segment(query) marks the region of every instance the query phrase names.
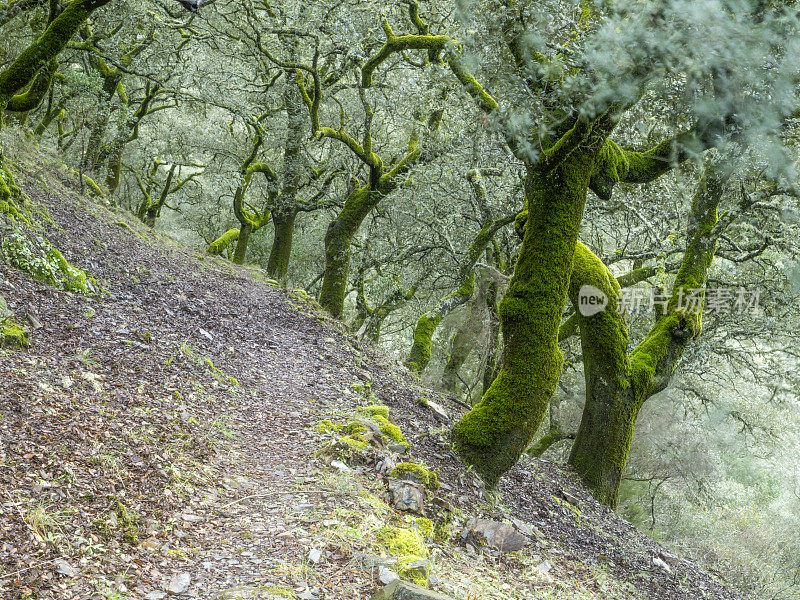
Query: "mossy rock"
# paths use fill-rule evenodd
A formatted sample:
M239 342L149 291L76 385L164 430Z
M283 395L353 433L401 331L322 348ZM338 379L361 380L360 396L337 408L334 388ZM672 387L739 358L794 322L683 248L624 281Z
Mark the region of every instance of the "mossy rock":
M390 477L412 481L425 485L429 489L433 491L439 489L440 485L437 474L423 465L408 462L404 462L398 464L389 474Z
M385 550L396 558L398 562L398 573L403 577L419 585L428 586L428 568L422 569L421 565L427 563L429 552L422 534L416 529L385 526L376 531L376 536L380 544Z
M0 323L0 347L6 347L24 349L30 346L29 334L27 330L12 319L6 319Z
M370 419L379 425L381 433L392 440L397 443L405 444L407 448L409 445L400 428L396 425L391 423L386 417L379 415L375 415Z

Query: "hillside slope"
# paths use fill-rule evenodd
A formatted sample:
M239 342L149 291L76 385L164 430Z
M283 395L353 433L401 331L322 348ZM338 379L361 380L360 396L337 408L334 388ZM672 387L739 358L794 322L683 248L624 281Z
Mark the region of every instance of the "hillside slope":
M18 143L10 154L18 161L17 184L53 218L45 233L70 262L97 277L106 293L97 299L55 289L0 262L0 293L19 322L28 320L30 349L0 349L0 595L4 598L243 598L364 599L381 586L379 579L400 572L454 598L673 599L734 599L738 596L695 565L672 556L592 499L569 469L543 461L524 459L491 494L453 455L446 438L449 418L434 411L436 401L456 418L457 407L420 386L402 367L373 348L362 347L303 295L271 287L257 270L244 269L192 252L142 227L132 217L81 197L55 161ZM441 487L404 484L402 470L386 474L401 461L424 465L438 474ZM480 527L491 527L527 544L506 554L481 541ZM387 494L388 484L401 486L407 502L422 501L426 518L392 508L398 499ZM504 530L476 518L511 524ZM403 456L400 431L411 447Z

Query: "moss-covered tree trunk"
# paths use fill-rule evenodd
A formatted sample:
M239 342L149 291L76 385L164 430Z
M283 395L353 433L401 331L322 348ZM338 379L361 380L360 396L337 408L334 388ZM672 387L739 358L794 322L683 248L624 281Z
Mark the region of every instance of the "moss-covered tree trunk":
M369 186L355 186L346 199L343 207L339 214L329 225L324 240L326 264L320 296L320 305L335 318L342 318L350 264L350 250L352 241L369 212L378 204L383 196L377 191L371 191Z
M687 247L665 311L656 315L656 322L644 340L630 355L626 355L628 338L624 317L617 311L617 300L620 287L605 265L585 246L578 244L570 298L577 308L580 286L588 284L602 290L609 299L608 308L590 317L578 314L586 384L586 404L569 460L585 481L598 500L612 507L616 506L618 492L633 437L635 422L641 407L646 400L667 386L685 347L700 333L702 302L686 301L704 287L720 231L715 228L723 186L729 174L709 164L693 199L687 234Z
M451 340L449 358L443 370L441 384L443 389L452 394L456 393L459 380L459 373L470 353L476 334L471 318L463 320L455 334Z
M494 486L502 475L515 464L537 431L560 376L563 357L556 341L568 290L573 259L587 192L602 140L593 134L552 170L540 165L528 166L525 185L528 214L521 251L509 288L499 306L504 345L502 368L482 400L455 425L452 436L457 451L467 464L472 464L489 486Z
M297 214L294 210L284 214L272 212L272 218L275 230L274 237L268 261L267 271L269 276L277 281L282 285L286 284L287 277L291 254L294 226Z
M245 261L248 243L253 230L253 225L248 222L242 224L239 230L236 247L234 252L233 261L236 264L242 265Z

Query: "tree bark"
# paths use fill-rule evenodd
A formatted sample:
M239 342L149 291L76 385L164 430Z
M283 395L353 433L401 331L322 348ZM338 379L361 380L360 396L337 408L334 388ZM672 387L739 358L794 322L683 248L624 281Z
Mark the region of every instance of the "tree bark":
M628 338L624 317L617 312L617 300L620 287L607 268L588 248L579 243L576 253L574 278L569 297L577 308L579 286L587 283L601 289L610 299L605 311L589 317L578 314L586 382L586 405L569 460L598 500L614 508L633 436L636 419L643 402L666 387L674 374L677 363L690 341L700 334L702 303L692 307L679 305L690 290L703 289L721 230L717 230L717 210L729 172L719 170L709 162L693 199L687 234L687 247L666 308L656 315L656 322L648 334L632 353L626 355Z
M278 212L272 212L272 218L275 230L274 238L269 257L267 269L269 277L278 281L281 286L285 285L286 283L291 254L294 225L297 213L291 210L288 214L281 214Z
M467 464L473 465L489 487L493 487L502 475L516 463L537 431L560 376L563 358L556 339L567 295L577 239L590 180L605 134L598 133L592 135L554 168L549 170L542 165L528 165L525 186L528 214L521 251L509 288L499 306L504 345L503 364L499 374L479 403L454 426L452 437L456 450Z

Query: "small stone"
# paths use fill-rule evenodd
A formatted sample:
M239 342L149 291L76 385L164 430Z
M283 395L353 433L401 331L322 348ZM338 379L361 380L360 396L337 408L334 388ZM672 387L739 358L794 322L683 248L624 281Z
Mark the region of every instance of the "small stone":
M310 551L308 560L313 564L317 564L320 562L322 555L322 550L314 548Z
M673 572L672 571L669 565L665 561L658 557L653 557L652 562L653 565L658 567L669 573Z
M184 513L182 516L183 521L190 523L198 523L204 520L203 519L203 518L197 515L190 514Z
M530 540L528 536L522 534L513 527L503 523L485 519L473 519L468 523L467 528L462 536L463 537L470 535L476 537L486 545L494 548L504 553L514 552L520 550L529 544Z
M427 407L433 411L435 417L439 420L443 422L449 422L450 418L447 412L442 405L428 399L427 403Z
M172 594L183 594L188 588L191 581L191 575L188 573L181 573L173 576L170 580L165 591Z
M157 539L153 538L148 538L141 542L140 546L149 550L154 551L158 550L161 546L161 543Z
M397 454L402 455L406 454L408 450L408 445L401 443L395 443L387 446L387 449L392 452Z
M66 560L62 559L57 559L52 562L56 569L56 572L62 575L69 577L73 577L77 576L77 572Z
M335 468L342 473L351 472L352 470L348 465L343 462L338 460L331 461L331 466Z
M681 563L681 559L677 556L671 553L664 550L661 550L658 555L658 559L659 558L672 568L677 568Z
M202 336L207 338L208 340L212 340L214 339L212 334L202 328L199 328L199 332Z
M163 600L168 595L164 592L160 591L152 591L144 596L144 600Z
M550 562L546 560L535 567L537 570L543 573L547 573L552 569L552 565L549 563Z
M424 514L424 504L426 496L424 484L392 478L387 478L389 490L389 503L395 508L400 511L406 511L420 514Z
M38 330L43 328L43 324L38 318L36 314L32 312L27 312L25 319L28 324L32 330ZM0 315L0 321L2 318Z
M379 568L379 573L378 578L380 583L384 585L388 585L394 581L399 579L399 576L393 571L382 565Z
M4 298L0 297L0 322L4 321L4 320L12 318L14 315L8 307L6 302Z
M580 502L577 497L574 496L563 490L561 493L563 499L570 504L579 508Z
M520 533L529 537L533 537L533 533L530 528L528 524L515 517L511 517L510 519L512 523Z
M397 465L391 456L387 456L376 465L376 470L379 474L384 475L394 470Z

